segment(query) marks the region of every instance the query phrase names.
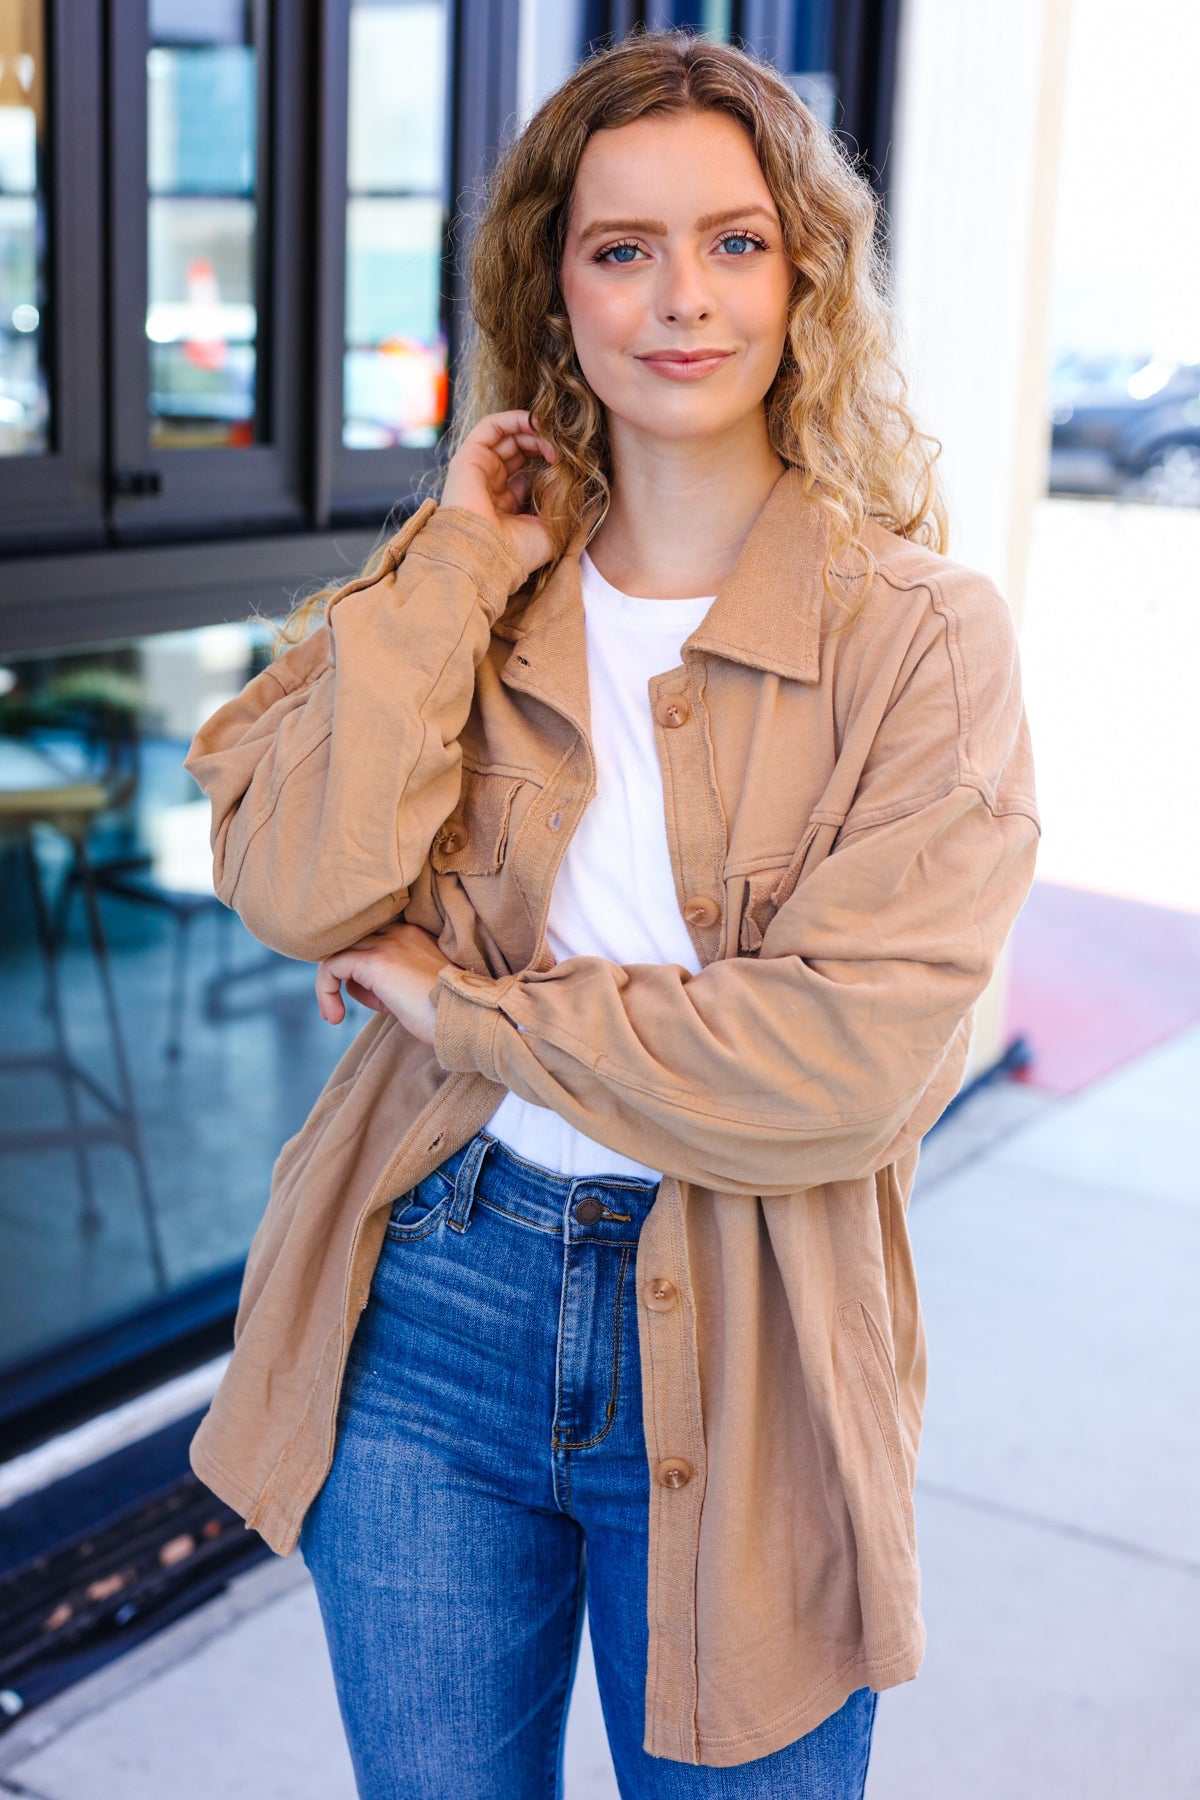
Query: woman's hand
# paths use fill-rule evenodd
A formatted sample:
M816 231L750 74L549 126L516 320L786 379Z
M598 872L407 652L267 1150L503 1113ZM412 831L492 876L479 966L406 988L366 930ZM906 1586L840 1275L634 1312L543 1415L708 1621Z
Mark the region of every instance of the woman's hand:
M436 1010L431 996L440 969L451 961L441 953L433 936L417 926L397 920L318 964L315 989L322 1019L337 1024L345 1018L346 1010L340 989L343 980L351 997L375 1010L386 1010L394 1014L412 1035L432 1047Z
M542 521L528 509L531 478L524 465L537 453L550 463L557 459L555 446L537 431L535 417L525 409L486 414L469 432L449 462L440 504L459 506L477 514L501 531L530 575L550 559L554 549Z

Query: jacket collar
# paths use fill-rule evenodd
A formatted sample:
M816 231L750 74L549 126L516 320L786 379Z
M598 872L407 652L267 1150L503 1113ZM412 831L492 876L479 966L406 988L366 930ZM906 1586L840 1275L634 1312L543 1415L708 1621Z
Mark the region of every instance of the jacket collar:
M699 626L684 640L684 647L806 682L818 681L826 528L818 505L802 492L802 473L790 465L779 477L748 534L734 566ZM511 606L494 627L501 636L517 640L543 670L555 670L555 685L578 707L586 708L586 653L580 571L583 532L571 543L537 600L527 601L519 613Z

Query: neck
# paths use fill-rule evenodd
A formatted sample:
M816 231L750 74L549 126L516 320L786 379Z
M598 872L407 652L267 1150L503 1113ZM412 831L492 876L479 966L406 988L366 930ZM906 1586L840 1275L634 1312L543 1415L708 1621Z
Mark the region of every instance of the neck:
M587 549L603 578L622 591L665 599L717 592L727 578L766 499L786 466L770 445L762 408L719 436L677 441L651 437L609 415L609 440L612 447L612 495L609 510Z

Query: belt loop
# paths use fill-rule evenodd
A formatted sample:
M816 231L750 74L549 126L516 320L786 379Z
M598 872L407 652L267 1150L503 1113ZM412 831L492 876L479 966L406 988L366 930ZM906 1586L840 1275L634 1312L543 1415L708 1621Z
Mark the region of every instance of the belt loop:
M481 1130L471 1142L456 1172L454 1196L447 1214L447 1224L460 1233L468 1229L476 1181L486 1155L497 1140Z

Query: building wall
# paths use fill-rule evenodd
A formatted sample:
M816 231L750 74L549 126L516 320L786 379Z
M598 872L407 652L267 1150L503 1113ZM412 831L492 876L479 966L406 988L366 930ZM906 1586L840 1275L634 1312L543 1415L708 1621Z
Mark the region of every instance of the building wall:
M895 128L892 209L896 301L919 417L944 444L941 462L951 513L950 555L989 574L1005 594L1020 625L1033 505L1044 486L1048 431L1045 408L1049 280L1070 0L1012 0L1004 7L961 4L961 0L907 0L902 18ZM978 1006L969 1075L987 1066L1003 1050L1000 1027L1008 960L1004 958Z

